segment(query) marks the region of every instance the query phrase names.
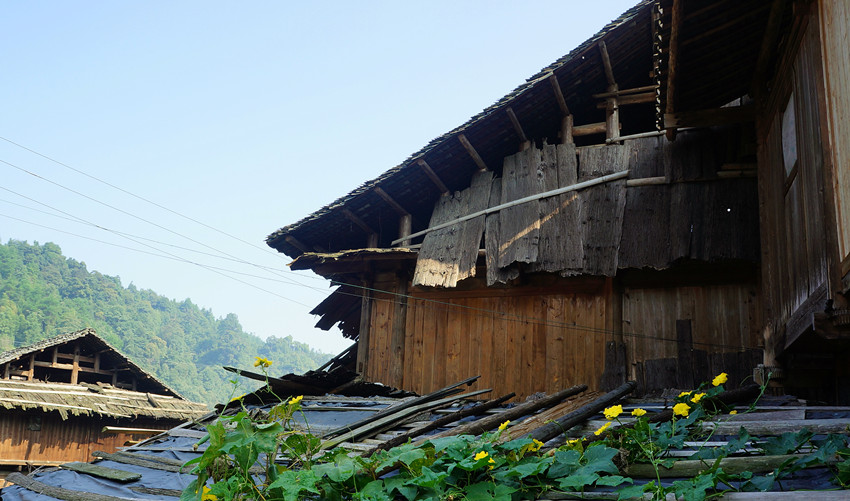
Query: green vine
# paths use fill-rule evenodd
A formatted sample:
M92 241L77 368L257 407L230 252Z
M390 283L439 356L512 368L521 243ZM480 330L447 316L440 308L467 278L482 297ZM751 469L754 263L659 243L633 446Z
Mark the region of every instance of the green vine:
M633 409L630 423L620 419L624 412L620 404L605 409L606 424L596 431L595 441L570 440L564 446L544 452L542 442L524 437L510 439L509 421L491 433L436 438L418 446L409 443L363 458L341 448L323 452L319 437L295 429L292 416L301 411L301 396L283 400L263 416L243 410L232 416L222 416L207 427L209 445L201 456L186 463L197 477L184 491L180 501L283 500L319 499L340 500L508 500L537 498L549 491L581 492L597 488L612 490L618 499L629 499L650 493L654 499L663 499L669 493L693 501L719 496L728 491L768 490L792 472L814 465L832 465L838 487L850 486L850 468L835 459L850 457L850 449L844 436L832 436L816 441L808 431L774 437L759 445L767 454L788 454L806 447L811 453L790 459L769 474L759 476L749 472L728 475L720 466L722 459L752 442L744 428L737 438L722 447L700 447L691 459L703 459L707 467L693 478L663 484L660 472L676 463L668 451L683 448L685 441L709 441L713 432L705 433L699 423L729 412L712 399L724 390L725 373L713 380L676 397L673 420L652 424L643 408ZM649 464L655 473L655 479L641 485L622 473L632 464ZM258 364L264 371L272 362L258 358Z

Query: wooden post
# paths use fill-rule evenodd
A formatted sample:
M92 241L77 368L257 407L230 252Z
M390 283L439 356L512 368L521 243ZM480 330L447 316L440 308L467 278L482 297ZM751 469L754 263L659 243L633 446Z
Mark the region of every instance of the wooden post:
M570 145L574 144L573 133L573 115L566 115L562 117L561 128L561 143L566 145Z
M679 47L678 39L679 37L679 30L682 23L683 13L682 0L673 0L670 36L670 40L668 52L668 67L667 84L666 107L666 114L671 114L675 111L676 83ZM667 128L667 138L671 141L675 139L676 128Z
M604 41L599 41L598 45L601 55L606 76L608 82L606 102L606 125L607 141L616 141L619 137L620 133L619 128L619 121L618 86L614 78L612 67L606 44Z
M27 373L27 380L31 382L34 378L35 355L36 354L31 354L30 356L30 360L29 369Z
M363 276L362 283L363 287L362 292L360 321L358 337L357 361L356 372L365 378L369 357L370 346L369 345L369 336L371 324L372 300L372 293L369 288L371 285L371 273Z
M412 231L412 216L409 214L405 214L400 217L399 226L399 236L402 238L406 237L410 235ZM405 239L399 244L403 247L408 247L411 243L411 239Z
M78 384L79 368L80 370L79 363L80 351L79 344L75 344L74 349L74 355L71 376L71 384Z

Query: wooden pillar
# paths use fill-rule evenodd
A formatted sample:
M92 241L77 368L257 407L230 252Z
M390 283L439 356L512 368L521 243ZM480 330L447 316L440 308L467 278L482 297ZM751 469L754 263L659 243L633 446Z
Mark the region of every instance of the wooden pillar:
M573 115L566 115L562 117L561 130L561 143L566 145L570 145L574 144L573 133Z
M29 368L27 374L27 380L31 382L34 378L35 355L36 354L31 354L30 357L30 361Z
M605 42L601 40L598 44L603 62L604 69L608 84L607 89L607 93L612 94L606 98L606 138L608 142L615 141L619 138L620 134L619 119L618 86L615 80L610 59Z
M118 370L114 370L112 374L112 385L113 387L117 387L118 381Z
M371 346L370 348L370 336L372 309L372 292L370 288L372 284L372 273L365 275L361 282L363 286L362 291L360 322L359 327L356 372L366 379Z
M679 53L679 30L682 22L683 14L682 0L673 0L671 19L670 39L668 53L668 67L666 105L666 114L671 114L675 112L676 90L676 81ZM676 128L667 128L667 138L671 141L675 139L676 132Z
M692 331L691 319L676 319L677 349L677 367L676 384L679 389L690 389L695 387L693 352Z
M412 215L407 214L400 216L399 229L399 235L401 239L410 235L412 231ZM404 239L400 244L401 247L406 247L412 244L410 239Z
M71 375L71 384L78 384L79 368L79 363L80 351L79 344L75 344L74 351L74 355L72 368Z

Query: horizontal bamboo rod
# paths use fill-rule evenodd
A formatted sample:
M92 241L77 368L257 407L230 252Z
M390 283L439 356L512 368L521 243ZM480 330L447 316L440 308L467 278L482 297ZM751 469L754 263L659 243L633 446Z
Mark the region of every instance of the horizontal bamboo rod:
M625 170L561 188L529 196L482 210L432 227L391 242L392 245L396 245L402 241L412 239L440 229L444 228L481 216L500 211L500 210L525 203L574 191L624 178L628 176L630 170Z

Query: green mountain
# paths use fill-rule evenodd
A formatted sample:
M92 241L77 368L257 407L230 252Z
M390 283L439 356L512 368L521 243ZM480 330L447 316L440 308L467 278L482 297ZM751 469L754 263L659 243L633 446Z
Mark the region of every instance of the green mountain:
M187 299L181 302L169 299L149 290L141 290L132 285L123 287L119 278L88 271L85 264L63 256L60 247L52 243L42 245L10 240L6 245L0 244L0 352L34 343L45 338L90 327L124 354L189 399L210 404L226 401L234 392L233 379L241 379L221 368L226 365L242 368L251 368L257 355L273 361L272 374L301 373L316 368L331 357L289 337L269 337L264 341L255 335L244 332L236 315L232 313L217 319L209 309L202 309ZM238 390L240 394L255 387L242 379Z

